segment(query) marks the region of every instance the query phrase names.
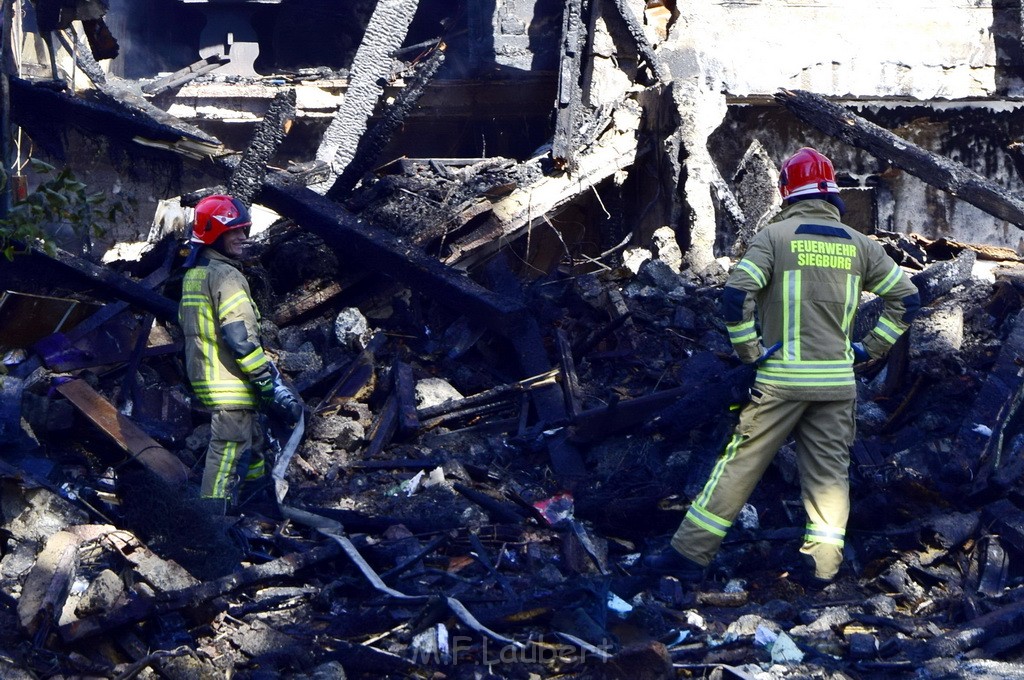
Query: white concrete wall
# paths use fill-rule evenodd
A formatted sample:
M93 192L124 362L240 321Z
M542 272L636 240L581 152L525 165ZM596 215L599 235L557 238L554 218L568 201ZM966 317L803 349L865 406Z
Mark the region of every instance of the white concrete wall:
M800 88L831 96L897 96L923 99L989 96L994 92L996 51L992 31L994 11L990 0L759 0L702 2L678 2L681 15L669 35L669 49L692 46L702 64L702 70L720 80L729 95L773 93L780 88Z

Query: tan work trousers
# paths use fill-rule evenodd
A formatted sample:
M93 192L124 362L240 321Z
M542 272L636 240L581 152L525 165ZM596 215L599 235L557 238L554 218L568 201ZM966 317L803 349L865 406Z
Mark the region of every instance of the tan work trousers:
M234 500L239 487L239 482L243 477L247 480L257 479L265 473L265 464L262 451L263 437L253 410L219 410L214 412L211 421L211 439L207 449L204 471L200 493L201 497Z
M842 562L845 531L849 514L849 449L855 434L855 400L827 401L791 401L752 390L752 401L745 406L731 438L701 493L693 502L670 543L677 551L701 565L710 564L727 532L786 438L792 433L796 441L797 461L804 505L808 520L801 552L810 556L815 565L815 577L827 579L834 577Z

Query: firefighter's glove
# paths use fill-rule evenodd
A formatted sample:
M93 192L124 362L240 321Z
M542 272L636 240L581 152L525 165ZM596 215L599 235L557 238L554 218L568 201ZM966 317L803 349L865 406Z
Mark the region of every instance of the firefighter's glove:
M267 377L252 381L257 391L257 396L260 408L264 409L274 402L275 382L272 376Z
M852 342L851 346L854 356L854 363L857 364L865 362L871 358L863 343L859 342Z
M292 390L281 382L277 382L273 388L273 397L270 406L270 411L284 422L290 427L295 425L299 420L303 411L302 405L298 398Z

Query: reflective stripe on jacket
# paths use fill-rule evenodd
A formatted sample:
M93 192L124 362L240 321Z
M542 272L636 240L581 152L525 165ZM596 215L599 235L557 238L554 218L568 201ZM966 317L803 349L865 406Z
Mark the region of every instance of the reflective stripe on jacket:
M757 383L783 397L808 400L832 400L852 398L856 395L850 335L861 294L865 290L884 298L884 312L863 343L871 357L883 356L909 325L920 304L916 287L878 242L840 223L838 209L823 200L804 200L785 206L778 219L754 236L746 253L730 273L723 296L723 313L731 342L741 359L752 362L764 348L782 341L782 347L758 368ZM755 309L761 325L760 340L755 321Z
M201 403L209 407L223 409L255 409L257 399L251 380L270 372L269 361L263 351L259 338L259 313L252 299L247 281L229 258L210 248L203 248L197 266L188 270L184 276L181 302L179 308L179 323L185 335L185 365L190 382ZM222 329L229 324L244 331L243 343L229 344Z

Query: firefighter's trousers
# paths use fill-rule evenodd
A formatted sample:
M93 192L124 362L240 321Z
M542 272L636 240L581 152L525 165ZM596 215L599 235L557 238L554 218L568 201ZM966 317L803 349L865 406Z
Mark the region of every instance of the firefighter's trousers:
M855 434L855 400L827 401L792 401L769 395L754 389L751 400L741 412L738 423L723 453L717 462L702 492L693 502L671 541L675 550L705 567L713 559L729 529L777 452L791 433L795 439L802 498L808 520L801 552L813 559L816 577L826 579L834 577L842 562L845 531L849 514L849 449Z
M234 500L242 479L249 480L260 478L265 472L265 464L262 452L263 436L254 412L250 410L218 410L213 413L211 424L211 438L206 454L206 459L200 493L201 497Z

